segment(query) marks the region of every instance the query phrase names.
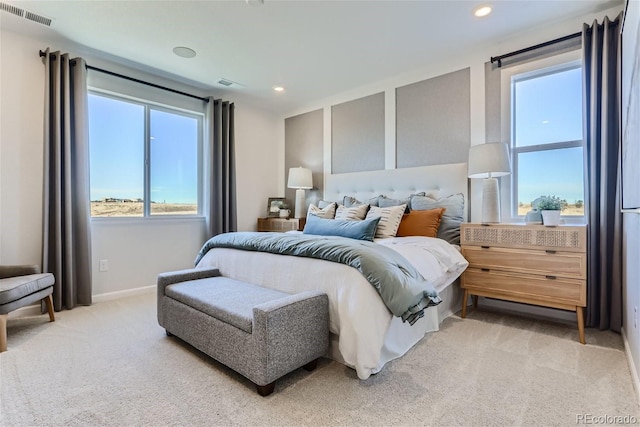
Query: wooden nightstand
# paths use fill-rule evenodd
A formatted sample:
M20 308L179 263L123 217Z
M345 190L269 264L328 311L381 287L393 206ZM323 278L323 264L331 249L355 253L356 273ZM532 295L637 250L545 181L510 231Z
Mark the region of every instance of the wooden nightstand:
M489 225L466 223L461 225L461 245L462 253L469 262L469 266L462 276L461 283L464 293L461 317L466 317L466 304L469 294L473 296L474 307L477 306L477 296L482 296L572 311L576 311L580 342L585 344L583 310L586 305L586 279L587 265L586 242L586 225L576 225L546 227L541 225L495 224Z
M258 218L257 231L262 232L283 232L295 230L302 231L306 222L306 218L286 218L269 217L265 218Z

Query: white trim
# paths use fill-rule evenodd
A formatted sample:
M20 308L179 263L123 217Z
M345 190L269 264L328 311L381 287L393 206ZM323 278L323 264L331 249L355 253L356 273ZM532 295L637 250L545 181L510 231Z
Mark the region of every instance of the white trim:
M155 285L147 286L119 291L112 292L95 295L92 296L92 304L119 299L154 292L157 288L156 284ZM8 313L8 319L12 319L16 318L43 315L47 313L42 313L40 303L23 307L22 307Z
M622 327L621 333L623 340L625 351L626 356L631 375L632 383L635 390L637 399L640 405L640 378L637 370L636 369L631 350L628 340L627 341L626 331L624 327Z
M385 118L385 169L396 169L396 89L385 89L385 106L384 110Z
M156 290L156 285L149 285L151 286L146 286L130 289L99 294L92 296L92 302L96 303L114 300L127 297L145 294Z

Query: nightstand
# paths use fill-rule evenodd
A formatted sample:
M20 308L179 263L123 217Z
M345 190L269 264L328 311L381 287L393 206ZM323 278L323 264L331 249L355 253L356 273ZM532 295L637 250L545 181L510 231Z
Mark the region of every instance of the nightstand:
M257 231L262 232L283 232L295 230L302 231L306 222L306 218L290 218L269 217L265 218L258 218Z
M477 306L477 297L481 296L572 311L576 312L580 343L585 344L583 310L586 305L586 276L587 270L586 225L573 225L550 227L539 225L503 224L482 224L466 223L461 225L461 249L464 256L469 262L469 266L462 276L461 283L464 293L461 317L466 317L466 305L469 295L473 296L474 307Z

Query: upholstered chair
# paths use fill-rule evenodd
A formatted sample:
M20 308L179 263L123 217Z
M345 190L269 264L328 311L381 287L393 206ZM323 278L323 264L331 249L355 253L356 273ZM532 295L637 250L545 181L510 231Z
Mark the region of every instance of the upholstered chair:
M7 351L7 334L6 329L8 313L15 310L35 303L39 301L44 301L47 307L50 322L55 321L52 296L55 280L53 274L49 273L41 274L38 266L32 265L6 265L0 267L0 352Z

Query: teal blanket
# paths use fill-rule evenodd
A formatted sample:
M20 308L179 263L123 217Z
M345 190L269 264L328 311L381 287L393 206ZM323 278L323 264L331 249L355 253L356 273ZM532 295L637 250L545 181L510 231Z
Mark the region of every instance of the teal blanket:
M236 232L217 235L207 241L199 252L195 262L196 265L211 248L228 248L313 258L345 264L358 270L377 291L385 304L393 314L412 324L424 315L424 308L439 304L441 300L436 291L405 258L392 249L372 242L333 236L322 236L299 234L252 232Z

